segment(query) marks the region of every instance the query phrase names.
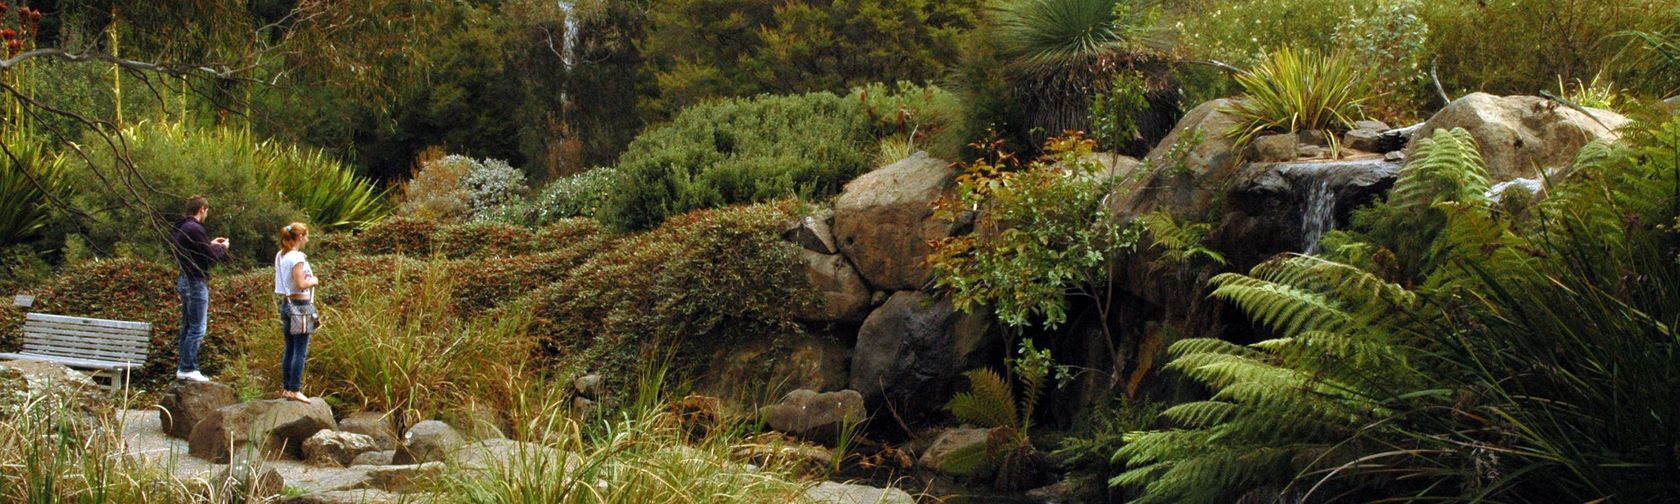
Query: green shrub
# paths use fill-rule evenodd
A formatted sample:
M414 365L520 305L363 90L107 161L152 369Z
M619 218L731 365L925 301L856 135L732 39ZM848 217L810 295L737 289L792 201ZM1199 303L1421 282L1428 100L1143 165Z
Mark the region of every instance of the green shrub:
M1591 0L1567 2L1556 0L1508 0L1482 3L1426 2L1421 14L1430 28L1429 52L1439 57L1439 74L1448 91L1479 90L1499 94L1533 94L1555 86L1555 79L1590 81L1603 70L1621 70L1612 75L1612 80L1643 85L1656 84L1638 79L1647 69L1614 65L1615 59L1626 43L1612 36L1626 30L1661 31L1673 18L1659 14L1680 7L1674 0ZM1665 90L1657 86L1637 90L1644 95L1660 95Z
M157 261L170 261L169 245L174 222L180 219L184 197L197 194L208 196L212 209L206 227L211 235L230 238L235 266L270 264L277 246L275 236L283 225L305 217L269 187L262 176L264 156L249 134L233 129L198 130L178 124L144 123L122 131L122 141L126 143L126 156L118 156L104 141L94 138L84 141L91 163L73 163L69 177L77 206L92 217L76 219L73 226L95 250L108 255L126 253ZM121 158L132 160L132 165L117 160Z
M774 337L800 331L791 314L803 304L813 302L794 247L779 238L778 225L797 214L797 203L784 202L698 211L673 218L654 231L625 237L575 268L569 277L534 293L529 309L536 315L530 333L564 364L624 370L644 344L651 348L710 348L743 338Z
M882 137L897 134L929 134L942 130L947 117L952 117L950 96L935 88L905 87L889 93L882 87L865 88L846 98L823 92L792 96L762 96L750 99L726 99L688 108L666 125L646 131L633 142L616 167L618 173L609 198L601 213L603 220L622 230L652 229L668 217L692 210L794 197L821 198L836 193L846 181L870 169L868 152Z
M1237 137L1239 146L1266 132L1328 131L1332 147L1336 145L1339 132L1344 131L1364 115L1360 105L1372 97L1368 86L1345 53L1321 54L1311 50L1295 50L1284 48L1273 53L1266 60L1236 77L1246 91L1225 112L1235 115L1240 122L1224 134Z
M616 176L616 170L603 167L558 179L545 186L538 194L526 199L518 199L480 216L484 220L531 226L541 226L558 220L581 217L594 217L607 201Z
M518 238L494 238L516 248L517 252L505 246L492 253L487 249L478 250L467 259L452 261L447 265L456 278L472 280L454 285L452 309L462 316L472 316L519 298L562 280L577 266L614 244L614 237L604 232L595 221L584 219L562 220L535 232L516 227L503 230L517 230L522 236ZM471 230L484 227L469 225L449 227L440 232L439 242L444 243L452 232L475 239L490 234Z
M1629 83L1638 85L1641 89L1655 96L1672 96L1680 91L1680 7L1666 12L1667 23L1660 26L1628 30L1618 33L1616 42L1623 44L1622 50L1616 57L1614 68L1619 69Z
M1421 16L1423 0L1392 0L1376 3L1367 14L1353 10L1336 28L1337 46L1351 57L1363 79L1371 85L1372 97L1366 104L1369 114L1393 123L1409 123L1427 112L1422 106L1431 99L1425 65L1429 57L1427 46L1430 29Z
M1115 74L1106 89L1091 98L1089 116L1091 137L1099 142L1099 148L1117 151L1129 144L1143 140L1137 118L1148 111L1147 84L1142 73L1135 71L1123 71Z

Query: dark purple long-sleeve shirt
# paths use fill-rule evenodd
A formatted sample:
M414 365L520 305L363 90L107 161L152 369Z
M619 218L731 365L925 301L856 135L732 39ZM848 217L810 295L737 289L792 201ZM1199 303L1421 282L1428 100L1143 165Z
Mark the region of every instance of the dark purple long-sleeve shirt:
M210 267L216 262L226 259L228 247L212 244L206 231L198 220L192 217L187 217L176 223L173 239L175 246L173 252L183 275L196 280L208 280Z

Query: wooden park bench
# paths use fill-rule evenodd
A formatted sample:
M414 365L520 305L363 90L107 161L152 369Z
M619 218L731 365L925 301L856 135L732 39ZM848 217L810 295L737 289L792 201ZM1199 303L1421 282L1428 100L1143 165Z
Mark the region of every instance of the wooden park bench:
M151 327L149 323L74 317L27 312L23 330L23 350L17 353L0 353L0 359L24 359L56 363L72 368L91 370L94 378L108 378L110 390L117 391L125 386L132 371L143 366L146 360Z

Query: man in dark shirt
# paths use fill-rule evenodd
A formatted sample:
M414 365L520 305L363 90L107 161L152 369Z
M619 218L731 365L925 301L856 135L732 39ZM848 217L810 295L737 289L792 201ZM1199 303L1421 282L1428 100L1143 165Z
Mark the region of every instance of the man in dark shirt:
M197 369L198 350L206 332L209 297L208 281L210 266L226 258L230 243L224 236L210 239L202 224L208 213L208 201L200 195L187 199L185 216L174 227L172 250L182 273L175 284L182 301L181 328L178 343L179 361L176 379L203 382L210 380Z

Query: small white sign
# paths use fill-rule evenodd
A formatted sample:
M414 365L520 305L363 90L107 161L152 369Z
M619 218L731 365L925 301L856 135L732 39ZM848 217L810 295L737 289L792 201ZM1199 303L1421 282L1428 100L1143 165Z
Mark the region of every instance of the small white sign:
M24 308L28 308L32 306L34 299L32 296L19 294L14 296L14 307Z

